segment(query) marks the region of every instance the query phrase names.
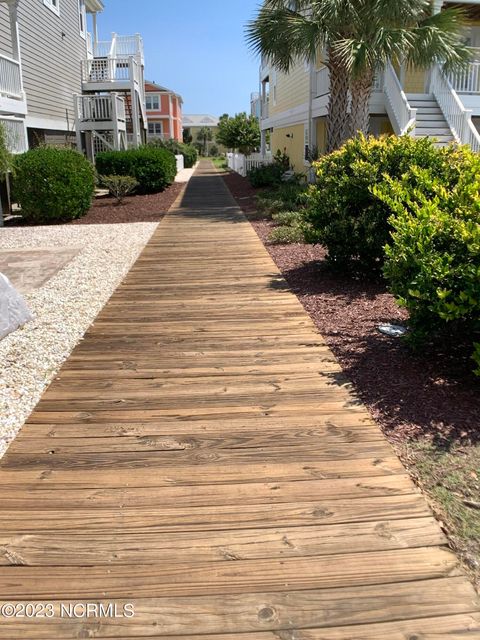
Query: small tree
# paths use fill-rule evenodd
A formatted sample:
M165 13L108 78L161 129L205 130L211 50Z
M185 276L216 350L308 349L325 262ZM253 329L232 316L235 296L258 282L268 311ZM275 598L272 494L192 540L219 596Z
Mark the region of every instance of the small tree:
M250 155L260 144L260 130L258 120L255 116L249 116L245 112L234 115L234 117L230 117L226 114L219 119L218 132L216 138L217 142L230 149L237 149L245 155Z
M204 156L208 156L208 142L212 141L213 137L212 133L211 128L204 126L199 130L197 135L197 139L202 145L202 153Z

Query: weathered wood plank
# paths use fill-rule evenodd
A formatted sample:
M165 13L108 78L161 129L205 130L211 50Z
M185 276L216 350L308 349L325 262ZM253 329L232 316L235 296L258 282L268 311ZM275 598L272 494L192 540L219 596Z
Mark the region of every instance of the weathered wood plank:
M158 597L216 595L248 593L337 588L347 584L351 587L399 583L457 576L461 575L458 558L450 551L433 547L325 556L314 556L279 559L275 558L207 563L175 563L152 565L113 565L106 567L51 567L47 573L43 567L14 566L2 567L0 574L0 592L3 598L42 600L57 599L59 594L64 598L142 598L154 594Z
M307 480L312 478L323 479L333 478L372 477L403 473L406 471L394 456L380 459L365 459L345 461L324 461L315 464L300 462L273 464L260 463L256 464L247 463L237 466L203 465L170 467L166 470L158 466L153 474L150 468L128 469L116 469L106 468L92 469L86 474L84 470L23 469L19 470L2 469L0 491L9 485L37 483L42 486L68 487L81 486L85 488L128 487L151 487L179 485L224 484L247 482L258 480L267 482Z
M99 531L104 528L111 532L120 533L127 531L149 533L184 531L234 530L259 527L270 528L281 526L302 526L374 521L429 516L429 511L422 496L415 494L341 500L328 499L323 501L242 505L240 510L238 504L205 506L176 507L134 507L124 508L121 503L114 509L70 509L67 504L63 509L21 510L1 510L0 515L0 531L16 531L29 532L49 530L62 531Z
M54 602L56 616L41 623L22 620L5 620L0 627L0 638L28 638L32 640L47 640L80 637L115 638L122 640L137 638L151 638L170 640L181 637L187 640L410 640L416 638L423 640L458 640L478 638L480 627L480 614L469 611L466 603L472 596L471 590L466 590L460 582L454 579L422 582L422 590L416 582L396 585L398 595L394 602L380 587L375 587L314 591L293 591L289 594L269 593L254 595L226 596L223 608L219 609L217 597L139 599L135 603L135 616L103 621L91 619L70 620L60 616L60 605ZM129 602L125 600L115 600L119 617ZM66 600L64 604L67 611L75 602ZM106 609L112 602L100 599ZM345 627L346 610L351 624ZM394 622L384 621L393 618Z
M28 534L4 532L0 537L0 565L57 566L72 566L124 564L140 564L147 558L154 564L176 562L217 562L227 560L243 560L313 556L352 553L352 538L355 539L355 552L363 552L444 545L446 541L438 525L429 517L413 519L365 522L323 526L263 528L232 531L192 532L159 533L155 535L123 531L117 534L107 531L85 532L73 531L63 534L54 529ZM43 495L38 500L45 500Z
M8 485L8 490L0 490L0 509L35 509L40 503L43 509L60 509L67 505L69 509L76 508L116 508L119 504L123 507L173 507L182 505L186 510L190 507L234 504L241 503L242 505L305 502L329 499L354 499L362 497L376 497L414 494L418 492L408 476L401 474L372 478L337 479L270 483L248 482L236 484L188 485L172 486L87 489L81 488L59 490L46 488L38 485Z

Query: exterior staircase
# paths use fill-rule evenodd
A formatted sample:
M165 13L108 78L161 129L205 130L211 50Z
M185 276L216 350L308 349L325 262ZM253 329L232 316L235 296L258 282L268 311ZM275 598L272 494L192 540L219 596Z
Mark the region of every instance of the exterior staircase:
M437 139L437 146L446 146L451 143L456 141L455 137L443 114L437 101L433 94L407 94L406 96L409 104L412 109L416 109L416 124L414 132L414 136L418 138L433 137Z

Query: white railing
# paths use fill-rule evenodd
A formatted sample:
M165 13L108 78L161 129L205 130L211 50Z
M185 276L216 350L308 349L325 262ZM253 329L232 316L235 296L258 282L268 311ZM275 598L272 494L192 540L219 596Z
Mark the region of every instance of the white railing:
M260 153L256 153L245 157L245 174L252 169L271 164L273 163L273 158L271 153L269 154L263 155Z
M372 90L374 93L379 92L383 92L384 88L384 84L385 74L383 70L380 70L375 73Z
M122 122L126 122L127 117L126 116L126 102L124 98L116 94L115 94L114 98L115 102L115 113L117 120Z
M95 58L93 59L83 60L81 64L82 68L82 81L86 83L98 83L121 82L130 81L133 79L139 80L135 76L135 71L139 66L133 58L107 58L103 59ZM131 65L133 65L134 72L132 78Z
M227 162L230 169L245 177L248 171L254 168L270 164L272 164L273 160L271 153L264 155L257 153L252 154L248 156L238 153L227 153Z
M103 58L129 57L134 56L139 58L141 62L143 62L144 56L144 46L142 37L138 34L131 36L120 36L116 34L112 34L112 39L107 41L99 41L94 44L93 49L93 53L94 57Z
M138 34L131 36L116 36L116 46L114 55L119 57L128 56L138 56L142 61L144 57L144 51L143 38Z
M480 62L470 62L466 68L457 72L452 72L448 74L448 79L454 90L458 93L480 94Z
M25 124L24 120L13 118L0 118L0 125L4 128L6 135L7 145L10 151L15 154L19 154L27 151L28 147Z
M480 135L472 121L472 112L464 106L455 90L441 67L437 64L432 68L430 90L436 99L443 114L457 142L463 144L467 144L475 151L480 151Z
M14 98L23 99L21 72L21 67L19 62L4 55L0 55L0 94Z
M76 96L76 111L77 117L80 122L87 122L118 121L125 122L126 116L125 100L116 94L106 96Z
M318 70L316 72L315 98L326 95L330 92L330 79L329 70L325 65Z
M112 41L98 41L93 44L92 48L94 57L104 58L109 56L111 52L112 48Z
M93 37L91 33L87 31L86 38L86 44L87 56L88 58L92 58L94 54Z
M245 157L243 154L233 153L227 153L227 159L228 167L232 170L236 172L245 177L246 175L246 170Z
M386 108L395 132L398 135L408 134L413 135L416 122L416 109L411 107L392 64L388 63L385 69L383 87L386 100Z

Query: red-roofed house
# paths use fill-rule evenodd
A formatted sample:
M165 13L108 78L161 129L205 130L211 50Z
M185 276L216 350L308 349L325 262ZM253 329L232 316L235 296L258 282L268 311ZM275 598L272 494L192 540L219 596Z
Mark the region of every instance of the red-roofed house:
M150 139L161 138L166 140L171 139L175 139L181 142L183 129L182 122L182 110L183 100L181 96L174 92L162 86L152 82L145 81L146 106L148 129L148 136Z

